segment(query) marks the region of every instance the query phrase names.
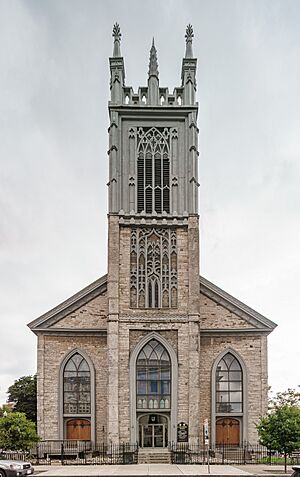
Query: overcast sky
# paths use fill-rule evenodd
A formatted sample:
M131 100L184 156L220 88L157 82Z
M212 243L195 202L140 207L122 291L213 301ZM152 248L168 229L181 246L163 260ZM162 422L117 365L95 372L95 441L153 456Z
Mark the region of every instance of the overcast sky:
M135 87L146 85L149 53L153 35L157 46L161 86L180 86L181 62L185 47L184 37L186 25L191 22L194 28L194 53L198 58L198 86L200 141L201 274L214 283L277 323L279 327L269 336L269 382L275 392L299 385L299 315L300 235L300 2L296 0L168 0L158 1L28 0L24 1L0 0L0 315L1 319L0 364L0 403L5 401L7 387L21 376L34 373L36 369L36 338L25 325L106 273L107 251L107 175L109 71L108 58L112 53L112 24L118 20L122 33L122 53L125 59L126 84Z

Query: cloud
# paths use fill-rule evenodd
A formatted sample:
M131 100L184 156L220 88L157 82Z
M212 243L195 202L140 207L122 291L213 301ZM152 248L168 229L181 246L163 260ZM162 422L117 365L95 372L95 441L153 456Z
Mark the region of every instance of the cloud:
M0 314L6 339L1 349L1 401L5 399L5 389L19 376L35 372L36 340L25 324L45 312L106 272L107 226L106 222L107 200L106 182L108 174L107 141L109 82L108 58L112 51L111 27L116 20L120 23L122 32L122 51L125 58L126 83L135 89L146 84L150 46L153 35L157 46L161 86L179 86L186 24L192 21L195 33L193 48L198 58L198 97L200 101L201 257L202 274L278 323L279 327L270 338L270 382L274 389L297 386L292 366L299 358L295 338L299 332L297 321L297 286L300 264L299 245L299 117L300 105L299 28L300 12L298 3L263 0L259 2L212 1L206 2L177 0L145 2L54 0L50 2L12 1L1 4L0 31L0 180L0 263L1 269Z

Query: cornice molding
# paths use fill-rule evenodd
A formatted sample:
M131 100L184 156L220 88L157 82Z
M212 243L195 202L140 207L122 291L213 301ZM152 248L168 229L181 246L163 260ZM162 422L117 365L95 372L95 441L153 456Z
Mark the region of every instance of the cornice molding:
M32 329L33 332L37 335L41 335L48 336L52 335L61 336L107 336L107 330L105 329L88 329L60 328L56 328L52 327L54 328L44 328Z
M226 292L204 278L205 277L200 276L200 293L206 296L212 300L251 324L251 325L257 329L262 329L272 331L277 325L270 320L246 305Z
M31 322L27 326L33 331L40 329L46 328L47 329L66 316L75 311L79 308L98 296L104 293L107 289L107 275L104 275L60 304Z
M29 323L28 326L35 334L57 334L62 335L63 333L83 334L105 334L107 330L91 329L66 329L53 326L64 317L72 313L93 299L103 294L107 289L107 275L104 275L65 301L41 316ZM243 319L250 324L249 328L227 329L201 329L201 335L232 334L269 334L277 325L270 320L227 293L200 275L200 293L231 312ZM150 314L132 315L121 315L119 320L134 323L140 322L145 323L161 322L164 321L164 323L189 321L190 318L186 315L168 315L160 314L158 309L156 316L151 316Z
M200 337L205 336L227 335L258 335L256 334L263 335L267 335L271 333L272 331L271 329L261 328L237 328L239 329L233 328L208 328L210 329L201 328L200 331Z

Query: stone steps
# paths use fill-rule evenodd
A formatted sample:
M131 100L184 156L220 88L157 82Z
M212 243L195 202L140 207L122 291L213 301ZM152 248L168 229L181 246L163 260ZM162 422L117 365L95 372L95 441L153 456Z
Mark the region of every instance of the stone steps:
M168 449L154 449L148 450L139 449L138 456L138 463L141 464L171 464L170 453Z

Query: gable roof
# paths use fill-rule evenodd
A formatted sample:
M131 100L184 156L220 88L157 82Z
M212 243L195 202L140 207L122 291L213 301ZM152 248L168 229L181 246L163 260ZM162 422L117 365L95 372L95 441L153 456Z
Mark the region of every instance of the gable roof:
M270 333L277 325L275 323L226 292L208 280L201 276L200 277L200 293L209 298L221 306L243 319L251 325L252 329L248 331L253 331L253 327L258 332ZM245 332L247 329L242 329L238 332ZM215 330L216 332L221 330Z
M266 333L270 333L277 325L273 322L229 294L200 275L200 293L247 321L251 327L249 331L254 331ZM33 332L45 331L63 318L76 310L98 296L106 292L107 288L107 275L104 275L80 291L49 311L29 323L28 326ZM246 329L238 331L247 331ZM209 330L201 330L204 332ZM216 332L221 330L214 330Z
M107 289L107 274L101 277L69 298L63 302L31 322L27 326L33 331L41 331L48 328L56 323L63 318L76 310L98 296L104 293Z

